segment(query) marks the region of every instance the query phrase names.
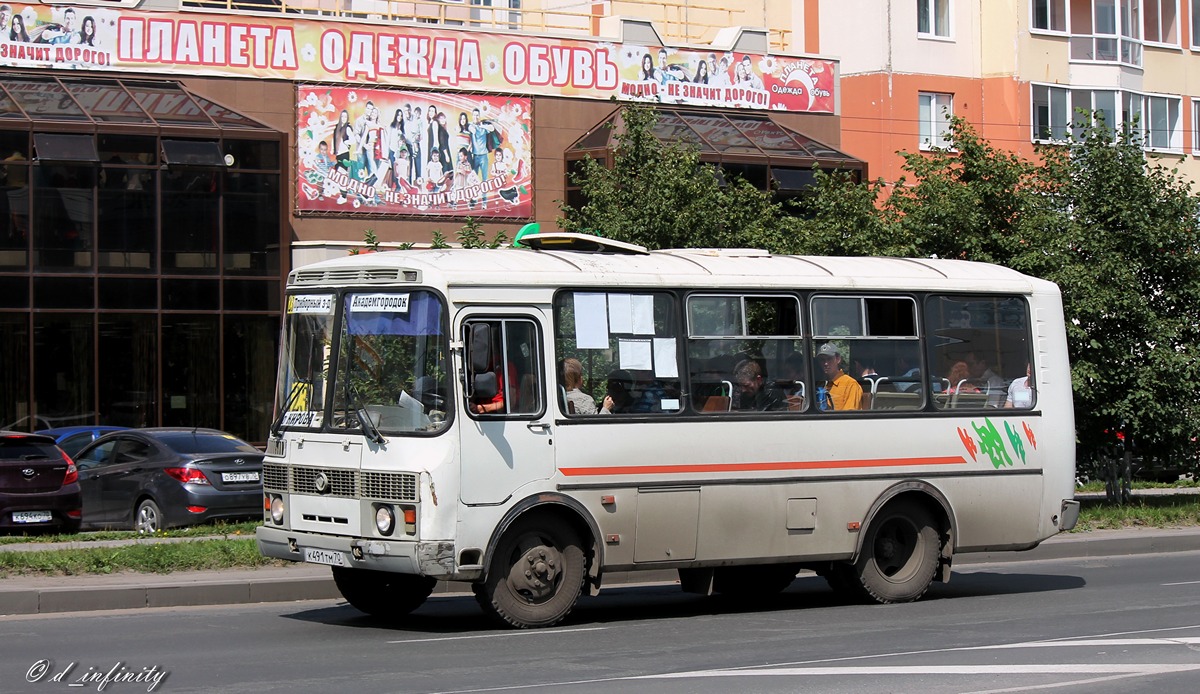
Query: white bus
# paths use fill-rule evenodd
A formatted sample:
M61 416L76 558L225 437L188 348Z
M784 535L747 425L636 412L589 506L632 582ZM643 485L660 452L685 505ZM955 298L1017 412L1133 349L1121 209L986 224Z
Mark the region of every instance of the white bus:
M948 260L774 256L762 251L703 249L653 251L589 236L554 233L525 237L526 249L396 251L334 259L295 269L289 277L277 407L263 468L264 524L256 530L260 551L272 557L327 565L348 603L369 614L395 618L420 606L439 579L471 582L483 609L515 627L545 627L561 621L584 591L596 592L607 572L675 568L684 591L760 596L785 589L803 568L815 571L846 596L887 603L919 599L933 580L946 581L956 553L1027 549L1076 524L1074 437L1070 376L1058 287L997 266Z

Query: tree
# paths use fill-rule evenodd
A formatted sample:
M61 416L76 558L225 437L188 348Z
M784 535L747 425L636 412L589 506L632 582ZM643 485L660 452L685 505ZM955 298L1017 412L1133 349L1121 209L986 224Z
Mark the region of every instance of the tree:
M882 180L860 184L847 172L826 172L814 167L815 182L813 188L795 205L800 218L796 222L797 229L788 252L800 254L859 256L871 255L905 257L917 254L917 245L907 229L898 224L896 216L890 207L879 207L885 187Z
M652 107L631 103L622 107L623 130L617 134L611 169L591 158L584 160L580 172L571 174L571 182L579 186L585 203L578 210L562 202L558 225L566 231L591 233L652 248L715 247L759 247L777 252L786 249L792 226L779 204L772 201L769 193L757 189L740 178L725 179L717 167L702 163L697 149L677 142L663 143L652 132L658 116Z
M1200 394L1195 386L1200 375L1200 245L1197 200L1177 172L1146 160L1139 138L1128 131L1114 132L1100 120L1086 127L1073 145L1041 151L1045 164L1037 173L1054 216L1046 215L1040 255L1024 257L1033 273L1056 282L1063 291L1075 399L1076 425L1082 455L1093 456L1114 440L1117 431L1146 458L1194 457L1194 438L1200 430Z
M886 204L902 234L915 245L919 254L1003 264L1009 264L1029 247L1027 223L1032 212L1038 208L1033 182L1034 165L1016 154L999 150L981 138L970 124L959 116L950 121L950 148L916 153L903 152L905 174L915 180L911 187L902 178Z

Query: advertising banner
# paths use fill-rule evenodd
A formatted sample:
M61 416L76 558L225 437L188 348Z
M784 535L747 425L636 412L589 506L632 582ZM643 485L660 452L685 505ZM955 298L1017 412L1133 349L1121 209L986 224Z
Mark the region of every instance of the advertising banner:
M531 116L529 99L492 96L304 85L297 88L297 212L337 212L474 217L531 217L533 209L530 168Z
M147 74L248 77L373 86L644 101L701 106L770 109L797 112L832 113L835 106L836 62L789 56L634 45L591 39L561 39L474 30L348 22L297 15L184 13L85 6L4 4L0 15L0 66L90 69Z

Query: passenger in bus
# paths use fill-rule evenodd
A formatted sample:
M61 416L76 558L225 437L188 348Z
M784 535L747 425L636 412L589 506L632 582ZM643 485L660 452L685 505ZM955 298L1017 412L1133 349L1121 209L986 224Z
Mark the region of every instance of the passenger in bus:
M565 392L567 403L574 408L569 411L575 414L597 414L597 409L594 400L588 395L581 391L582 381L582 363L576 358L567 358L562 361L560 369L560 379Z
M634 400L630 392L633 382L632 375L626 370L615 370L609 374L607 382L607 391L599 414L629 413L633 411Z
M1004 379L992 370L986 356L979 352L972 351L967 353L966 360L972 377L982 388L986 383L986 390L988 394L987 403L988 407L1002 407L1005 397Z
M1034 383L1031 376L1031 365L1028 361L1026 364L1026 373L1025 377L1014 379L1008 390L1008 395L1004 407L1007 408L1029 408L1033 406L1034 396Z
M817 352L817 360L822 373L826 379L825 386L828 390L828 394L833 410L858 410L862 408L862 388L858 381L846 373L842 357L837 346L831 342L826 342L820 346Z
M948 393L978 393L982 392L978 387L971 382L971 376L967 361L958 360L952 365L947 373L946 379L949 384L946 391Z
M739 363L733 372L733 380L737 390L737 397L735 409L743 410L774 411L787 409L787 400L783 392L765 381L761 366L755 361L747 359Z

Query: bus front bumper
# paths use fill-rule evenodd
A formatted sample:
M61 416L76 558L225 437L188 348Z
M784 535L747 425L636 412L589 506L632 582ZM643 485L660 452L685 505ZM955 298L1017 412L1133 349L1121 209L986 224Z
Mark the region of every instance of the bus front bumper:
M453 542L426 542L370 539L328 535L264 526L256 528L256 539L260 552L265 556L290 561L427 576L442 580L469 581L478 578L481 572L477 570L455 570L455 548Z

